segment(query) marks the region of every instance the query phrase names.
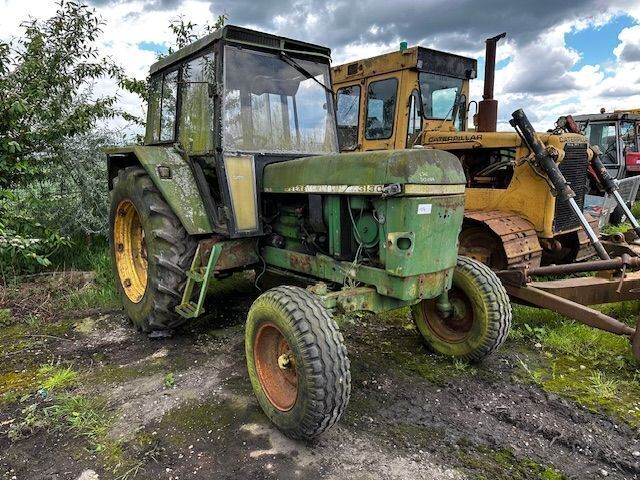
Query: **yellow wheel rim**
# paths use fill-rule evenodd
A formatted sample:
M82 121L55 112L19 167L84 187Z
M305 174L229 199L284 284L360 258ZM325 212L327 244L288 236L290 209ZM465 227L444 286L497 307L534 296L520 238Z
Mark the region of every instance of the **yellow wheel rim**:
M148 277L147 272L148 268L147 253L144 230L140 221L140 217L133 203L129 200L122 200L118 205L114 222L114 236L115 260L121 284L126 295L131 302L138 303L142 300L147 287Z

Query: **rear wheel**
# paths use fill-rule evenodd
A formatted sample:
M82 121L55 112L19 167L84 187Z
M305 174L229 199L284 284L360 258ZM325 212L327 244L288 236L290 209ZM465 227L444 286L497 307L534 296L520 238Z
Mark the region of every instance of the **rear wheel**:
M454 271L452 287L448 294L449 301L453 307L453 312L446 316L438 309L436 299L424 300L412 307L412 315L421 334L433 350L443 354L469 361L480 361L498 348L506 340L511 322L511 308L508 296L498 277L485 265L473 259L460 256Z
M313 294L299 287L281 286L265 292L253 304L248 314L245 343L248 370L253 389L261 408L273 423L288 436L299 439L310 439L330 428L338 421L347 406L350 394L350 373L347 352L337 326L330 314Z
M181 300L181 292L186 280L186 273L195 252L195 242L187 233L142 167L133 166L119 171L112 190L110 220L110 244L117 289L126 313L137 328L148 333L166 334L181 324L185 320L173 311Z

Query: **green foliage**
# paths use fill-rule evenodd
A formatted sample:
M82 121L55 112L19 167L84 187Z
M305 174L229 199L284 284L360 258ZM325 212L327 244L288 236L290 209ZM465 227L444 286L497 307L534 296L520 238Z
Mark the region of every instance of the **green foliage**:
M173 373L174 372L169 372L165 374L164 379L164 383L165 387L170 388L174 386L175 384L175 377Z
M14 322L14 320L11 313L11 310L7 308L0 308L0 327L4 327L12 325Z
M70 433L77 437L85 437L94 442L100 439L105 435L110 423L104 402L99 399L81 395L65 395L58 398L53 405L45 409L45 414L57 428Z
M72 1L60 0L56 14L47 20L30 20L23 23L23 36L9 43L0 43L0 191L5 194L10 188L24 184L40 176L45 166L56 162L64 152L66 141L91 130L98 120L125 114L116 107L117 96L94 96L92 90L93 83L105 77L113 78L123 87L131 86L132 81L125 76L121 68L111 61L99 55L95 43L101 32L101 22L92 9Z
M0 219L0 274L3 278L8 275L15 275L19 273L30 273L41 267L51 266L50 256L62 247L67 247L71 245L68 238L43 225L27 212L22 210L18 212L9 212L5 210L5 214Z
M99 148L116 142L113 136L94 130L98 121L118 116L137 123L142 122L116 107L117 95L97 96L92 89L95 82L109 78L115 80L120 87L138 94L146 88L145 83L128 78L120 67L111 60L101 56L95 46L103 25L92 9L73 1L61 0L55 15L45 20L31 19L22 23L22 35L8 43L0 41L0 263L3 275L29 273L50 265L50 256L59 249L70 246L70 238L83 234L105 233L106 227L106 190L103 155Z
M75 252L77 258L73 258L63 259L61 256L53 260L60 265L71 265L82 270L94 270L96 274L94 285L74 292L67 297L65 302L67 308L73 309L86 308L112 308L120 303L115 286L111 260L106 242L103 240L95 243L92 248L87 248ZM66 255L74 252L65 251Z
M170 22L169 28L174 36L175 40L174 44L168 48L168 55L192 43L200 38L217 30L224 26L228 17L225 13L217 17L216 21L212 24L206 23L200 26L190 21L186 22L182 15Z
M59 390L71 387L77 382L79 374L71 366L63 367L59 365L43 365L38 371L37 377L40 383L40 388L48 392L55 390Z

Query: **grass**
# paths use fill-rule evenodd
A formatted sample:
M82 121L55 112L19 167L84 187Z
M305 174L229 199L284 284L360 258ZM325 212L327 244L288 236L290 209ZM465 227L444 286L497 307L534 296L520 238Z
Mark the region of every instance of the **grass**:
M520 356L520 378L535 383L545 390L568 397L592 411L605 411L633 426L640 427L640 372L638 363L632 356L628 338L599 330L564 318L553 312L514 305L514 319L510 339L526 347L522 353L524 360ZM627 323L634 324L640 307L640 302L626 302L599 307L601 310Z
M107 246L86 251L81 255L78 264L73 268L84 268L95 271L96 275L95 280L95 284L71 293L65 298L65 307L69 309L104 308L113 308L119 305L119 301L114 281L111 260Z
M37 377L40 383L40 388L48 392L52 391L65 389L75 385L78 381L79 373L70 366L64 367L57 365L46 365L41 367L38 371Z
M81 395L62 395L57 397L54 405L45 408L44 413L50 419L52 424L76 437L84 437L94 444L95 449L99 451L103 437L105 437L110 425L110 418L107 412L105 402L98 398Z
M523 480L527 479L548 480L568 480L568 477L554 467L549 465L543 465L529 459L518 459L510 449L494 450L484 448L469 451L461 450L458 451L459 458L465 469L471 469L478 480Z

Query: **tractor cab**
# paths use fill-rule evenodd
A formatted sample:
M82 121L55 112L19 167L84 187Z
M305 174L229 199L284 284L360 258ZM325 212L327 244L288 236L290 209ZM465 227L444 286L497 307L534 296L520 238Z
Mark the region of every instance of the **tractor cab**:
M621 112L579 115L573 117L580 128L589 139L592 145L597 145L602 152L602 161L611 176L615 179L621 179L640 174L640 150L639 146L640 114Z
M211 229L235 237L263 234L263 224L259 212L260 180L265 166L270 163L306 156L338 152L330 78L330 49L323 47L233 26L227 26L158 61L150 69L151 87L145 141L146 146L174 146L186 157L199 187L207 213L207 218L199 219L204 231ZM170 170L164 170L166 176L182 175L177 166L172 170L170 157L158 161ZM187 179L190 172L182 172Z

